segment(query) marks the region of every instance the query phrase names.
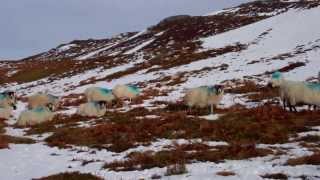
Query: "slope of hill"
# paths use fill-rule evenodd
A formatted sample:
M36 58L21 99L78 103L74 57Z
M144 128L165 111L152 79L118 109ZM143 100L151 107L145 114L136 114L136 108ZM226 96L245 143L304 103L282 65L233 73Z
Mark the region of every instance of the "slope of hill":
M108 39L98 40L77 40L16 62L0 62L0 73L2 86L0 90L16 90L21 99L13 118L0 125L0 148L2 142L9 143L10 149L0 149L0 158L8 159L9 164L0 166L0 173L7 179L21 179L36 178L66 171L88 172L109 179L147 179L161 177L165 179L247 179L278 178L315 179L320 178L319 167L320 111L309 113L302 106L299 113L290 113L280 109L276 91L265 86L272 72L281 70L288 79L298 80L315 81L320 65L320 21L320 0L299 1L271 0L250 2L239 6L197 17L186 16L170 17L151 27L140 32L125 33ZM77 106L84 101L82 93L89 86L99 86L112 88L117 84L134 84L142 88L143 94L136 101L124 106L112 107L103 118L82 118L73 114ZM45 90L62 97L62 105L55 120L32 128L19 128L14 125L17 116L25 107L25 96ZM219 114L216 121L209 121L213 117L204 115L208 112L202 108L187 114L186 108L181 102L185 89L198 86L220 84L226 88L226 94L222 102L215 111ZM185 166L188 172L181 175L165 176L170 170L172 164L181 164L180 171ZM27 138L28 140L17 140L13 137ZM50 167L41 167L50 163ZM40 167L42 171L34 171Z

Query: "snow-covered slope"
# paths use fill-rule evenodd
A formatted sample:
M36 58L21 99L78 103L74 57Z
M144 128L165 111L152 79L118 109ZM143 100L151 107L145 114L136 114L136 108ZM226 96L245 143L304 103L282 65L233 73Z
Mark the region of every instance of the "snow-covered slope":
M135 84L142 88L145 96L138 102L132 105L109 110L113 112L127 112L131 109L145 107L151 112L155 109L161 112L166 105L163 101L176 103L180 101L186 89L203 85L223 84L229 90L219 106L222 112L230 112L229 108L237 103L249 108L259 106L276 99L267 98L257 101L250 101L249 95L257 92L234 93L233 88L244 85L246 80L251 80L262 87L269 79L270 73L279 70L289 79L314 81L320 69L320 1L295 1L273 0L252 2L236 7L198 17L185 16L180 19L167 19L152 27L137 33L127 33L108 39L75 41L59 46L48 51L17 62L0 62L1 84L0 92L8 89L17 91L18 95L23 97L39 91L47 91L62 97L65 107L57 113L68 114L75 112L76 106L68 101L81 101L81 94L87 87L96 86L111 88L118 84ZM8 166L0 165L0 172L8 179L35 178L69 170L74 171L89 172L108 179L130 179L149 178L158 173L165 179L261 179L261 175L275 173L285 174L290 178L299 178L305 176L316 179L320 177L319 166L313 165L291 166L284 165L290 158L310 155L320 147L314 146L315 150L295 141L296 136L289 142L281 144L266 144L258 143L256 146L278 152L267 156L241 160L228 160L220 163L214 162L195 162L187 164L188 173L184 175L164 176L165 168L159 167L138 171L117 172L100 168L105 164L117 160L127 159L130 152L151 150L155 152L168 149L168 145L177 143L187 144L192 142L183 139L169 139L158 138L147 145L141 145L119 153L96 149L73 146L71 150L62 150L48 147L40 137L34 137L38 142L32 145L10 145L11 149L0 149L0 159L11 156L17 158ZM16 120L11 119L6 129L9 135L30 137L25 134L26 129L15 129L12 125ZM190 141L211 144L213 149L229 143L190 138ZM233 171L234 176L222 176L215 174L222 171ZM162 113L137 118L161 119ZM51 164L55 167L43 167L43 171L33 171L43 164ZM76 126L90 127L97 126L86 121ZM93 119L91 123L108 123L108 117L101 121ZM21 102L15 116L26 106ZM317 127L312 127L311 133L319 134ZM34 67L41 68L41 72L29 70ZM85 166L80 163L85 160L92 162ZM29 165L14 165L22 161ZM40 155L29 162L29 156L36 156ZM49 154L59 154L55 159Z

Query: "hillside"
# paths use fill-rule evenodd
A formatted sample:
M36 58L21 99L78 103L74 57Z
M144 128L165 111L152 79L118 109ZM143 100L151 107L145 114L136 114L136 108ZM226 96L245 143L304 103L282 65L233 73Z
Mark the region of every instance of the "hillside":
M0 171L3 179L21 179L38 178L64 172L80 171L108 179L242 179L320 179L319 167L320 161L320 111L309 112L306 107L299 107L299 113L287 112L280 107L277 90L266 86L272 72L281 71L287 79L303 81L316 81L320 65L320 0L301 1L297 0L271 0L267 1L256 1L200 16L176 16L167 18L155 25L139 32L129 32L105 39L75 40L69 43L60 45L45 52L16 61L0 61L0 91L13 90L17 92L20 100L13 118L7 121L0 120L0 157L9 163L0 165ZM85 101L82 93L87 88L93 86L112 88L118 84L135 84L143 90L142 95L132 103L110 107L104 118L85 118L74 115L78 105ZM21 128L14 125L20 112L26 108L26 96L40 91L47 91L61 97L62 104L54 121L33 127ZM207 109L195 109L191 112L187 112L188 108L181 101L186 89L203 85L215 85L222 84L226 91L222 102L215 110L217 117L207 116ZM171 164L177 164L185 166L188 172L181 175L165 176Z

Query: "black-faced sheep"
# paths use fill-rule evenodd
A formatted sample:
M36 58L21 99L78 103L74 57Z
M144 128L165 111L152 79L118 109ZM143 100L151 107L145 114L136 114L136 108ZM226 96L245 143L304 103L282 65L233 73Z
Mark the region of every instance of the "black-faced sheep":
M28 108L31 109L35 109L33 108L48 106L46 105L51 104L53 106L53 110L58 107L59 103L59 97L50 94L39 92L41 93L37 93L29 97L28 98Z
M23 111L20 115L17 122L17 125L20 126L34 125L49 121L50 121L54 118L54 114L52 111L52 105L50 104L46 105L48 106L43 107L39 107L29 110Z
M0 93L0 107L4 107L11 106L15 108L16 102L16 97L15 92L11 91L7 91Z
M80 105L76 113L82 116L95 117L100 117L105 115L106 111L106 102L104 101L100 101L96 102L90 102L83 104Z
M280 72L276 72L272 74L271 82L270 82L273 87L279 87L280 95L281 100L282 98L284 109L287 105L288 106L290 111L294 110L295 112L296 110L295 105L300 104L314 105L319 106L320 104L320 84L318 83L311 83L296 81L285 80L281 73Z
M222 99L224 94L224 92L221 86L202 86L200 87L189 89L184 97L184 101L191 109L191 107L196 106L202 108L209 106L211 107L211 115L213 112L213 107L214 105L218 105Z

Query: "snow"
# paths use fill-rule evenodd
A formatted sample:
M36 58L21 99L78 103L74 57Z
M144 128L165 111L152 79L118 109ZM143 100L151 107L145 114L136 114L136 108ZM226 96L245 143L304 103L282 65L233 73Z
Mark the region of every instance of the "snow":
M320 33L316 27L320 27L320 22L314 17L319 17L320 13L319 8L315 8L308 10L302 11L294 10L290 10L287 12L274 17L269 18L265 20L224 33L218 35L203 39L203 47L208 49L225 47L225 46L234 44L238 42L244 44L248 44L256 39L259 35L272 29L270 33L266 35L269 38L265 38L262 43L251 47L247 52L250 53L251 57L246 56L242 58L258 59L256 57L267 56L273 56L278 54L292 51L298 45L308 44L310 42L314 41L316 37L320 38ZM301 24L305 24L302 27Z
M215 114L209 114L211 115L204 116L200 116L200 118L201 118L212 121L217 120L218 120L221 115Z
M210 16L217 15L225 13L233 13L238 11L239 10L241 9L239 8L230 8L222 10L221 10L206 14L203 16Z
M88 59L100 53L101 52L102 52L115 46L116 45L118 44L116 43L117 44L113 44L102 48L98 48L100 49L94 51L80 56L75 59L79 60L83 60Z
M146 29L144 30L143 30L138 33L127 39L127 41L134 39L142 35L147 32L147 29Z
M68 44L63 46L62 46L57 49L59 52L67 51L68 50L72 48L73 47L79 46L76 44Z
M148 45L152 43L155 39L151 39L151 40L146 41L130 50L127 51L123 54L131 54L136 52Z

